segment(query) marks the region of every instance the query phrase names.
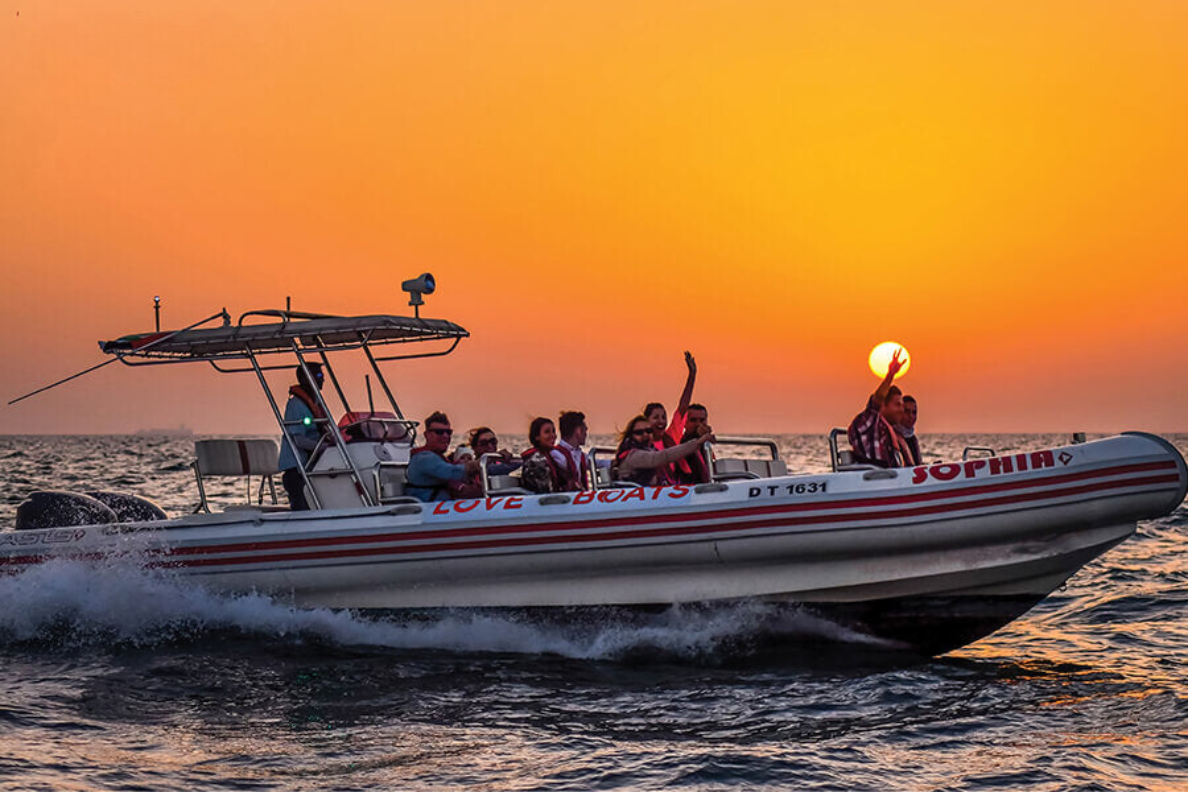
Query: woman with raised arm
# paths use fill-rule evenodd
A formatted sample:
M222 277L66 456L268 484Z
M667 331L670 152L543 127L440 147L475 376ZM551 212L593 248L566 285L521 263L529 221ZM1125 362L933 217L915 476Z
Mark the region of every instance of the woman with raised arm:
M670 424L663 404L656 402L648 403L643 410L643 414L652 428L653 435L652 440L656 450L662 450L674 447L681 442L686 425L688 408L692 398L697 372L696 362L692 354L686 350L684 355L688 373L677 407ZM671 465L666 472L668 480L675 480L677 469Z
M715 440L712 433L703 434L691 440L663 449L657 449L653 439L653 423L641 414L630 420L621 436L615 460L616 478L645 486L656 486L673 483L669 471L673 463L699 452L704 444Z

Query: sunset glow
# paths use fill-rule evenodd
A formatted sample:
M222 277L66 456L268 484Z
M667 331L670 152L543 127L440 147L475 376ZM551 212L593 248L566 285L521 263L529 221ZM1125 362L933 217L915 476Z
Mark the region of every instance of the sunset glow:
M873 385L862 359L879 340L896 337L929 362L912 373L922 431L1185 431L1188 160L1188 4L1080 2L602 3L487 2L449 3L55 3L0 0L0 353L7 399L101 360L94 341L152 329L152 295L161 294L164 326L180 326L217 311L283 307L338 313L409 313L399 282L430 270L439 280L421 315L450 318L473 332L454 355L392 368L404 408L417 418L441 407L461 426L486 425L521 434L532 416L582 408L594 431L611 431L652 399L673 407L684 379L683 349L694 351L699 367L697 394L720 432L827 431L860 411ZM204 432L273 432L271 415L248 376L222 376L203 366L132 370L116 366L0 413L0 432L114 432L183 423ZM344 367L345 384L362 399L362 369Z
M911 357L907 350L896 342L883 342L873 348L868 358L868 363L872 372L877 377L881 379L887 375L892 358L898 350L902 366L896 375L895 379L902 377L907 373L911 366Z

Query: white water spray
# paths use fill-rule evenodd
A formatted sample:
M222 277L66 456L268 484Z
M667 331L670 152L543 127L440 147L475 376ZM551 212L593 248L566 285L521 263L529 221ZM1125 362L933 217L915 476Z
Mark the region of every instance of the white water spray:
M37 641L51 638L81 645L119 643L147 645L192 637L205 631L233 629L264 637L320 640L342 646L559 655L572 658L613 659L638 650L690 658L711 656L723 646L774 627L784 634L857 643L877 641L806 613L780 611L757 602L725 609L676 608L643 620L591 619L565 624L545 623L475 611L454 611L412 622L367 618L344 610L294 608L260 594L218 594L162 570L146 570L128 556L95 563L53 560L0 580L0 641Z

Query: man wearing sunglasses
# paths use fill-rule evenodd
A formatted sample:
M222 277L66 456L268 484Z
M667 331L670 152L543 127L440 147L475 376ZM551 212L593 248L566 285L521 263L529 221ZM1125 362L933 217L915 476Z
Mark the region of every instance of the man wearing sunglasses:
M407 472L406 494L424 502L450 499L449 485L453 482L459 482L478 472L478 464L472 457L465 464L452 464L446 460L445 453L449 447L453 433L448 416L441 412L435 412L424 420L425 445L412 451L412 456Z

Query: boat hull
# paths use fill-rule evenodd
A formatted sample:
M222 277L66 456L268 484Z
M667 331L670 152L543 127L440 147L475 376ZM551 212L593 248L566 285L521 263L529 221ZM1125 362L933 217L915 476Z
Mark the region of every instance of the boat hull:
M12 572L54 556L99 558L122 552L226 592L264 591L303 607L399 609L486 608L566 612L586 608L658 609L677 604L724 606L753 600L815 611L870 634L934 655L990 634L1040 601L1081 567L1134 532L1137 521L1167 514L1183 500L1188 481L1184 460L1171 444L1157 437L1135 433L1088 443L1006 457L901 470L804 475L696 487L665 487L541 497L508 497L415 506L294 513L233 512L160 523L57 529L60 542L44 531L14 532L0 538L0 567Z

